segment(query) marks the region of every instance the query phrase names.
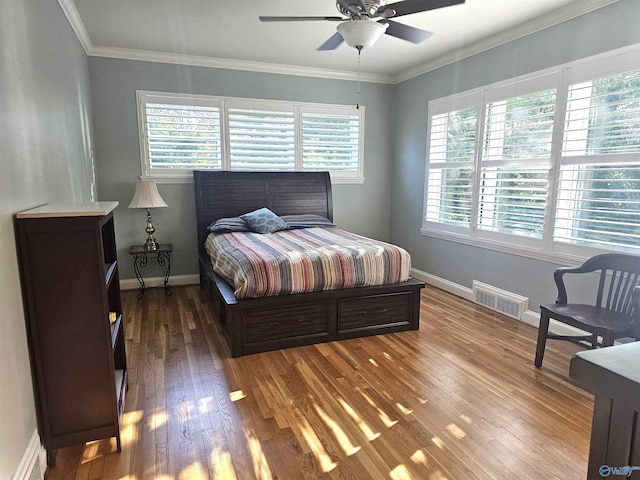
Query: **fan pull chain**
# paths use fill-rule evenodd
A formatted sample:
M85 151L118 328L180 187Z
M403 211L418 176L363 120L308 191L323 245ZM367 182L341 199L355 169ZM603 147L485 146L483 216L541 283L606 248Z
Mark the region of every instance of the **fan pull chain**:
M356 105L356 109L359 110L360 106L359 107L360 86L360 62L361 52L363 47L361 46L356 46L358 53L357 75L357 94Z

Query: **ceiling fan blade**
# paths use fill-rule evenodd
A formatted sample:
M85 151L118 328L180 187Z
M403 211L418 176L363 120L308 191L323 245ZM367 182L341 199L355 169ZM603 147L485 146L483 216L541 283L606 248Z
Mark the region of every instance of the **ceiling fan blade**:
M316 49L319 51L326 51L335 49L344 41L342 35L337 32L333 35L319 47Z
M421 12L436 9L447 7L459 4L465 3L465 0L404 0L394 3L385 5L378 10L377 15L384 16L382 12L389 10L394 10L396 14L392 17L397 17Z
M343 21L346 19L342 17L332 16L319 17L287 16L259 16L259 20L263 22L278 22L301 21Z
M388 27L385 34L408 41L415 44L421 43L432 36L432 32L427 31L403 24L389 20L382 20L377 23L387 23Z

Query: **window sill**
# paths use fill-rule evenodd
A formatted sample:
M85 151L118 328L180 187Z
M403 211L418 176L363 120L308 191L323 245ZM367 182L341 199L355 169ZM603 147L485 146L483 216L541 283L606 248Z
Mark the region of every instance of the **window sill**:
M544 261L555 265L572 266L576 266L581 264L589 257L570 254L566 253L550 252L514 244L479 238L448 232L442 232L421 228L420 233L425 236L449 241L508 254L520 256L527 258ZM605 254L605 251L600 252Z

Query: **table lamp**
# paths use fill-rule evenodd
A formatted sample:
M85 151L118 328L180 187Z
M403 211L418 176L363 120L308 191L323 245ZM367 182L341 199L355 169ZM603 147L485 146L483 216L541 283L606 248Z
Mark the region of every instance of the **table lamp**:
M145 231L148 235L144 248L150 251L156 251L159 245L153 236L155 229L152 222L151 208L164 207L168 206L161 197L157 189L155 180L141 180L137 182L133 198L127 208L147 208L147 221Z

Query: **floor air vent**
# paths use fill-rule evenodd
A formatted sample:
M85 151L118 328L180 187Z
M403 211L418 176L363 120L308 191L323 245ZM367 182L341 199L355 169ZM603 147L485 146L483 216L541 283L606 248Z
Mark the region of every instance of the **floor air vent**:
M473 280L473 294L474 302L506 315L517 319L521 319L523 313L528 309L528 298L479 282Z

